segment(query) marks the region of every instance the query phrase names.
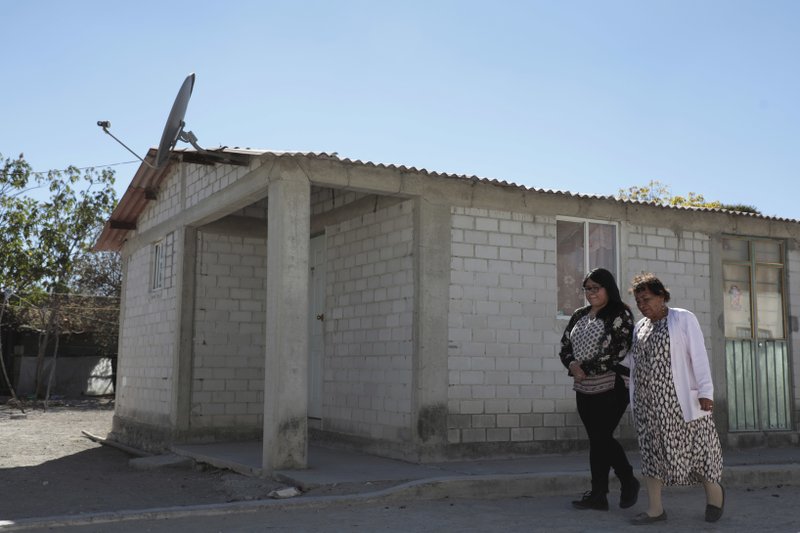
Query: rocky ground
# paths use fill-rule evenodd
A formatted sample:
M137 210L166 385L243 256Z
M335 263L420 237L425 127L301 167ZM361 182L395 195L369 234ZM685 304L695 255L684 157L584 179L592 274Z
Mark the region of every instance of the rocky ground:
M0 483L4 496L0 498L0 520L187 505L219 503L267 498L269 493L285 486L273 481L250 477L202 465L192 467L139 470L128 465L132 456L116 448L95 442L83 435L83 431L99 437L106 437L111 429L114 405L113 398L90 398L51 401L46 410L41 403L29 404L22 410L7 398L0 398Z

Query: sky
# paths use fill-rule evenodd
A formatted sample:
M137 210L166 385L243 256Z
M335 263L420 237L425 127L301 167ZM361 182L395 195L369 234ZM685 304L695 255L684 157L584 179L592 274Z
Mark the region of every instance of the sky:
M111 121L111 132L142 157L159 142L164 124L183 80L192 72L197 78L184 120L202 148L236 147L285 151L337 152L340 157L507 181L535 188L608 195L658 179L676 196L694 192L723 203L753 205L765 215L800 220L800 203L795 200L800 169L800 2L789 0L406 0L399 2L372 0L238 0L216 1L0 0L2 72L0 82L0 153L5 159L22 153L35 170L113 165L120 197L140 164L136 158L97 126L99 119Z

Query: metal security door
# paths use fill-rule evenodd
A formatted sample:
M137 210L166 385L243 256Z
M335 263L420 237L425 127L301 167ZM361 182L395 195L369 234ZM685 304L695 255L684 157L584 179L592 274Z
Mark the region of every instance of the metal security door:
M729 423L731 431L777 431L791 429L791 396L789 355L785 321L783 247L780 242L726 238L723 242L724 304L726 349L726 369L729 409Z

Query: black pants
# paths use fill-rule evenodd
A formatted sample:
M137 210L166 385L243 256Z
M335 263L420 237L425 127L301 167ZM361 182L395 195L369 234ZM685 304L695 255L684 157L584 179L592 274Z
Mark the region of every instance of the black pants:
M621 378L617 377L617 386L611 391L592 395L576 392L578 412L587 432L590 445L590 463L592 482L592 491L603 495L608 492L609 472L611 468L624 484L633 478L633 469L627 458L624 450L613 434L629 402L628 391L622 383Z

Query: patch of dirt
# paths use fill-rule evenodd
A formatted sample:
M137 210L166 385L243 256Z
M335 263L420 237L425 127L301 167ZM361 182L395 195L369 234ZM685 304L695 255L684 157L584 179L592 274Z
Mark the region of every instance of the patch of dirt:
M5 398L0 398L0 480L4 493L0 500L0 520L7 520L101 512L265 499L272 490L284 488L283 484L267 479L255 478L198 464L193 467L138 470L129 466L128 461L134 457L119 449L92 441L83 435L82 430L105 439L111 430L114 407L113 398L91 398L51 401L46 411L41 403L27 403L24 413Z

